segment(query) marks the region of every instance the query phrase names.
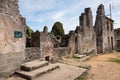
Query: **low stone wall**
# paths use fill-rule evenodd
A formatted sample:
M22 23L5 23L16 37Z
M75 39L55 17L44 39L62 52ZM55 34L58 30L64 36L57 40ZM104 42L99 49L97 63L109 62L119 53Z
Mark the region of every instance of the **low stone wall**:
M20 66L25 58L24 55L24 51L20 51L22 52L14 52L10 53L0 54L0 78L3 77L7 77L13 74L16 70L20 68Z
M28 62L36 59L40 59L41 55L40 52L40 48L38 47L29 47L31 48L26 48L25 53L25 62Z
M68 53L68 47L60 47L58 48L54 48L54 52L59 56L66 56Z

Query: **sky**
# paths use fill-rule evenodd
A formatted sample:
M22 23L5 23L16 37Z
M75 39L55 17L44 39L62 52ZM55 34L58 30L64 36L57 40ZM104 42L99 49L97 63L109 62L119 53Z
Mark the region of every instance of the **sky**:
M113 5L112 6L112 18L115 22L114 23L114 28L119 28L120 26L120 1L118 0L19 0L19 9L21 14L26 20L27 25L31 27L34 31L39 30L39 31L43 31L44 26L47 26L49 31L50 32L55 22L60 21L63 25L64 31L65 29L65 33L67 33L71 30L75 30L76 26L79 26L79 16L83 13L85 8L90 7L92 11L93 18L93 22L94 24L95 20L97 8L100 4L103 4L105 8L105 14L108 15L110 14L109 8L109 4Z

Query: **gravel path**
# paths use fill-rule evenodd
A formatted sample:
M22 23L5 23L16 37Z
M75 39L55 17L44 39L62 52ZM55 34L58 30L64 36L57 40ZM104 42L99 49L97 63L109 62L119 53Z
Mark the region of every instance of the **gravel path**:
M87 79L85 80L120 80L120 64L115 62L109 62L108 60L111 58L118 58L119 57L120 59L120 53L110 53L112 54L108 54L100 55L96 56L87 61L84 62L85 65L90 65L91 67L89 71L88 72Z

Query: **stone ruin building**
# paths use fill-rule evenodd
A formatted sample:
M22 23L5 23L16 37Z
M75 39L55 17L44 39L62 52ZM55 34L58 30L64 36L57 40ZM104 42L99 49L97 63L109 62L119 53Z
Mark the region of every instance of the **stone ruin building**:
M115 34L114 34L113 23L114 21L111 19L105 16L104 6L102 4L98 7L97 14L96 18L95 25L93 25L92 12L90 8L86 8L79 18L79 24L74 31L71 31L67 34L62 37L58 36L57 35L57 39L54 35L48 33L48 29L45 25L43 32L35 31L37 32L32 33L31 42L32 40L31 46L33 47L29 47L25 48L26 38L26 32L25 34L26 29L26 25L25 20L20 14L18 8L18 0L0 0L0 32L1 30L0 37L1 37L0 42L0 77L2 77L13 74L16 70L20 69L20 66L22 63L32 61L38 59L42 59L47 61L54 62L64 56L65 57L73 57L75 53L76 54L92 55L99 53L103 53L110 52L113 50L120 50L120 46L118 45L120 42L120 38L118 37L119 35L120 29L115 30Z
M47 32L47 27L44 28L43 32L40 32L36 31L36 32L32 34L32 43L34 47L40 47L41 55L43 55L45 54L50 57L49 55L55 54L64 56L71 57L75 54L80 54L91 55L99 53L113 52L111 51L115 49L114 31L113 26L113 20L105 16L104 6L101 4L98 8L96 18L95 25L93 26L92 12L90 8L86 8L84 14L83 12L79 18L79 26L76 27L76 30L68 32L70 33L65 35L64 35L59 42L57 39L57 38ZM46 52L46 48L47 50L49 52ZM42 56L41 56L42 58L44 57ZM62 54L61 52L62 50Z
M92 54L96 54L97 53L96 46L96 38L95 33L93 27L93 25L92 12L90 8L86 8L84 14L83 12L79 18L79 27L76 28L75 32L77 36L76 37L76 53L89 55Z
M90 8L86 8L84 13L81 13L81 16L79 18L79 26L76 27L76 30L68 32L70 33L65 35L61 38L57 38L51 34L50 35L47 31L47 27L45 25L43 32L36 31L36 32L32 34L32 43L33 47L39 47L40 53L41 56L39 56L45 60L48 58L49 61L53 60L55 57L53 56L58 56L59 59L60 57L61 56L72 57L75 55L73 54L88 55L92 55L100 53L113 52L111 51L115 49L115 41L114 37L113 20L105 16L104 6L101 3L98 8L96 14L97 12L96 19L94 27L93 25L92 12Z
M115 49L115 44L114 35L113 22L115 22L111 19L105 16L104 6L102 4L98 7L97 14L94 28L95 30L96 35L96 39L97 53L103 53L110 52Z
M21 64L25 58L24 53L25 55L25 40L26 38L25 33L26 35L25 30L26 30L25 28L26 26L25 19L22 17L21 16L18 9L18 0L0 0L0 77L1 77L13 74L17 68L18 70Z

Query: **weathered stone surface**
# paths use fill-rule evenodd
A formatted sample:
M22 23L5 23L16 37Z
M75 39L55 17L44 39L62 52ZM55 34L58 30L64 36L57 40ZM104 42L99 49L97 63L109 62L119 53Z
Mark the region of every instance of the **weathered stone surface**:
M32 39L31 37L32 41L32 46L35 47L40 47L40 32L38 31L34 32L36 33L32 33Z
M97 10L97 14L95 23L95 27L94 27L96 34L96 38L97 52L100 53L111 52L114 48L114 37L113 22L115 22L111 19L105 16L104 5L101 4L98 8Z
M47 26L44 26L44 29L43 31L46 35L48 33L48 29Z
M120 28L114 30L115 42L115 49L116 51L120 51Z
M76 53L90 55L91 54L95 54L96 52L96 42L95 44L96 40L95 36L96 38L95 33L93 27L92 13L90 8L86 8L85 11L85 13L82 13L80 17L79 16L80 22L80 27L77 27L75 31L77 35L76 38L75 42L76 40Z
M32 71L39 68L46 66L49 64L48 61L41 61L38 59L39 60L34 60L30 62L24 63L21 65L21 69L25 71Z
M59 47L59 41L52 35L47 33L49 32L46 30L48 30L46 26L45 25L43 32L36 31L36 32L32 34L32 42L34 47L39 47L40 51L40 54L41 58L46 59L44 58L49 57L49 61L51 61L53 56L54 56L54 49L55 47Z
M25 53L25 62L34 60L42 58L41 57L40 47L29 47L31 48L26 48Z
M24 28L21 24L21 26L17 24L17 23L13 21L11 17L3 15L2 13L0 16L0 24L1 22L0 27L0 33L1 31L0 35L1 39L0 37L0 51L1 53L5 53L12 52L13 51L18 52L25 49L25 46L24 48L25 44L24 45L25 41L25 38L24 33L25 35L24 30ZM14 38L14 32L17 31L21 31L23 35L23 37L21 38Z
M17 53L10 53L2 54L1 58L2 57L5 59L0 58L3 60L1 60L2 62L0 64L0 77L8 77L8 76L13 74L16 70L17 69L21 68L20 67L21 62L22 63L24 59L24 55L22 55L23 54L25 53L23 52L21 52L21 55L22 56L16 56ZM15 55L10 55L10 54L14 54ZM18 61L18 59L19 59L19 60Z
M68 47L60 47L58 48L54 48L54 53L60 56L66 56L66 55L68 52Z
M15 72L22 77L27 79L30 80L31 80L39 76L45 75L47 73L55 70L59 68L59 65L57 64L48 64L50 65L43 66L39 68L32 71L23 71L23 70ZM29 65L31 65L30 63ZM40 61L39 62L40 64Z
M42 80L40 79L47 80L57 80L55 79L60 80L75 80L80 79L78 78L82 76L81 75L85 73L87 70L88 69L85 69L73 66L60 63L55 63L57 64L61 67L60 68L53 71L49 73L39 77L34 80ZM58 75L58 73L59 73L59 74ZM50 78L50 76L51 76L51 77Z
M18 0L0 0L0 56L2 60L0 60L0 77L2 77L10 75L13 73L14 73L15 70L19 68L21 63L23 62L24 58L25 42L25 28L26 24L25 23L25 19L21 17L20 13L19 15L18 4ZM15 37L14 32L17 31L22 32L22 38L15 38L14 35ZM18 59L20 60L17 60Z

